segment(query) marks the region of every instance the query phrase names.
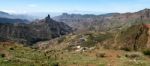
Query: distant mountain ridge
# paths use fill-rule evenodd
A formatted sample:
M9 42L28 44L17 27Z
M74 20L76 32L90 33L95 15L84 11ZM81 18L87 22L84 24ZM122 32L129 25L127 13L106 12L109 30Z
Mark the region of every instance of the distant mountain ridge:
M0 17L5 17L12 16L8 14L8 13L0 11Z
M17 17L17 15L15 16L16 15L11 15L8 13L0 11L0 23L29 23L30 21L26 19L25 19L20 16Z
M24 23L0 23L0 38L7 39L5 40L10 40L20 42L26 44L31 44L35 43L39 41L49 40L53 38L60 37L61 35L65 35L71 32L72 32L72 31L71 27L70 27L64 23L60 22L57 22L50 18L49 14L45 19L36 21L28 24Z
M19 19L31 21L35 19L34 18L30 16L26 15L23 15L11 14L1 11L0 12L0 18L4 18L13 19Z
M65 13L59 16L54 17L54 18L56 21L60 21L64 22L69 25L75 29L80 30L78 31L83 31L83 30L87 31L91 30L98 31L105 31L112 30L110 31L119 30L122 28L132 26L130 25L135 24L139 22L150 23L149 21L150 19L150 9L143 9L145 10L141 10L137 12L131 13L111 13L99 15L94 15L90 14L86 15L76 14L69 14Z
M0 17L0 23L29 23L29 21L27 20L19 19L15 19L3 18Z

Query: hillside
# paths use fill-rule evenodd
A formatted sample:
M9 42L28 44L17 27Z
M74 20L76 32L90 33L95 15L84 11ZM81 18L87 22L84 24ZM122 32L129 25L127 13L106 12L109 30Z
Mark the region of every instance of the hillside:
M149 66L150 64L149 62L150 58L149 59L150 54L150 50L147 43L149 39L148 37L149 37L147 33L148 32L148 28L145 25L141 24L139 25L133 25L133 26L121 31L116 34L117 33L101 32L89 32L77 34L71 34L54 39L50 40L51 41L40 42L36 44L35 43L35 48L37 48L40 50L44 51L49 55L55 55L56 60L59 62L59 66Z
M112 13L100 15L95 15L85 14L87 15L74 14L68 15L70 14L64 13L62 17L62 15L54 18L55 20L52 19L49 15L43 19L39 20L36 20L30 23L22 23L22 21L18 22L11 20L9 21L12 23L7 23L7 21L0 23L0 48L2 51L0 54L1 55L0 60L0 65L5 66L11 66L15 65L20 66L22 63L26 66L149 66L150 64L150 35L150 26L149 21L150 19L149 14L150 16L150 11L149 9L145 9L140 11L132 13Z
M121 31L118 35L116 41L117 39L117 46L118 44L123 46L120 46L120 48L127 50L143 50L147 48L150 48L150 47L148 47L147 43L149 39L148 36L149 38L148 31L150 29L143 24L139 24L141 25L134 25L130 27L127 29Z
M56 66L57 64L57 63L54 58L46 56L45 57L45 53L37 50L35 49L29 48L31 47L26 47L21 44L16 43L11 41L6 41L8 42L0 42L0 52L1 50L0 55L0 66L44 66L42 65L47 66Z
M61 35L65 35L71 32L72 30L69 26L64 23L60 22L57 22L51 19L50 16L46 17L45 19L37 21L27 24L23 23L7 23L7 21L10 21L8 20L6 21L3 22L5 23L1 23L0 21L0 32L1 30L0 35L0 37L3 38L10 40L12 40L23 43L27 44L31 44L35 43L39 41L49 40L53 38L60 37ZM12 22L14 21L12 20L10 20Z

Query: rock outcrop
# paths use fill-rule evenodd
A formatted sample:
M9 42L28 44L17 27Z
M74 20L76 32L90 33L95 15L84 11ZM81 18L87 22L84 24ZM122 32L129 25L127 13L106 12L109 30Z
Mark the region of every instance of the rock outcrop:
M148 47L147 44L149 38L148 37L148 32L149 28L147 28L144 24L140 24L138 25L134 25L128 28L127 29L120 32L116 40L118 41L116 47L119 47L120 49L129 50L142 50Z

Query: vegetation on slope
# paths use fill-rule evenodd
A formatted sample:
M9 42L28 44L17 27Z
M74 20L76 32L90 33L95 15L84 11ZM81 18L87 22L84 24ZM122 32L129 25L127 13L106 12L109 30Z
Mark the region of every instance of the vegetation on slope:
M81 46L86 47L91 47L96 46L97 43L102 42L109 39L113 37L112 34L108 33L104 34L97 33L99 34L94 34L90 33L92 34L87 34L88 38L87 36L87 40L82 43Z
M46 55L42 52L34 49L32 49L28 47L26 47L22 45L12 42L1 42L0 45L0 52L1 50L0 55L0 66L53 66L57 65L57 64L54 59L50 58L51 57L45 56Z

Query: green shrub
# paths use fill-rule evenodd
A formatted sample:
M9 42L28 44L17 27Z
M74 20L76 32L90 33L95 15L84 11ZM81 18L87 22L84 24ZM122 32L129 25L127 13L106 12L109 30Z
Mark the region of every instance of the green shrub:
M67 38L63 36L64 37L62 37L58 39L58 43L64 42L63 41Z
M127 47L123 47L123 48L120 49L126 51L131 51L131 49Z
M106 34L100 34L96 35L92 34L88 34L88 36L87 41L83 42L84 43L80 46L87 47L91 47L95 46L96 43L101 42L108 39L112 37L112 35L108 33Z
M150 49L147 49L143 51L143 54L146 55L150 56Z
M100 64L97 66L107 66L104 64Z
M57 62L53 63L52 62L51 66L59 66L59 63L55 63Z
M0 54L1 57L5 57L7 55L3 54Z
M84 43L80 46L85 47L91 47L95 46L95 42L93 40L90 40L83 42Z
M14 50L14 48L9 48L10 50Z
M98 42L99 42L103 41L112 37L111 34L107 33L109 34L101 34L97 35L92 39L94 40Z

